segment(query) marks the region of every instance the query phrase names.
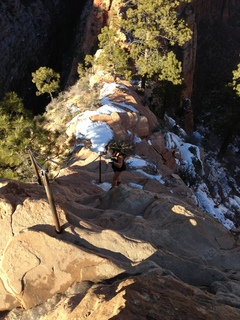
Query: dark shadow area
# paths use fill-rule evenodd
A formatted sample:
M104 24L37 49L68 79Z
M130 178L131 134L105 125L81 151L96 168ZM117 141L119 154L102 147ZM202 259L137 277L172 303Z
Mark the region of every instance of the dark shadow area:
M23 35L23 30L21 30L21 23L15 22L21 41L13 45L12 52L15 52L16 57L18 53L17 50L26 53L16 58L19 65L12 66L13 69L19 72L11 72L11 66L9 70L9 79L4 79L5 85L4 92L0 91L0 98L1 100L5 92L14 91L24 100L24 104L27 109L32 110L35 115L43 113L47 104L50 102L50 98L47 94L36 97L36 86L32 82L32 72L35 72L38 68L43 66L50 67L61 75L61 90L63 90L68 78L77 44L75 40L79 27L81 14L85 7L87 0L81 1L81 3L77 0L60 0L57 5L50 2L46 4L39 4L39 10L45 10L40 19L36 19L35 12L32 1L25 3L21 6L22 12L28 17L29 29L29 34ZM9 7L9 17L12 14Z
M97 247L93 245L84 239L80 237L78 233L74 229L76 228L67 223L61 227L62 230L61 234L56 233L53 226L47 225L36 225L27 229L27 230L37 232L42 232L49 236L73 245L75 245L88 253L96 254L101 257L111 260L115 264L119 266L122 265L128 266L128 268L131 268L131 261L119 252L114 252L103 248ZM68 227L72 232L66 231ZM94 230L91 231L94 232ZM98 231L95 232L98 233Z

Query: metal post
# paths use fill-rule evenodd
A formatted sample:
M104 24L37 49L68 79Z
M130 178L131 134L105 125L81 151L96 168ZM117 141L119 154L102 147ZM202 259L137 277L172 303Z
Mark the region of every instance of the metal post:
M37 167L32 154L31 150L29 150L30 157L32 165L34 169L34 171L37 177L38 184L41 185L42 185L42 183Z
M58 217L55 204L54 201L51 190L50 189L49 180L47 174L45 170L42 170L43 183L44 185L47 196L51 210L52 212L55 225L55 229L57 233L61 233L61 228L60 226Z
M101 153L99 156L99 183L101 183Z

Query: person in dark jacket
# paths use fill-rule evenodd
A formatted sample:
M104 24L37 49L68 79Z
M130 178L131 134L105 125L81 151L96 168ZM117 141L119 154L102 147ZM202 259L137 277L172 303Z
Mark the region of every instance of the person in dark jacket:
M112 157L111 156L112 164L112 168L114 172L114 174L112 182L112 188L121 183L121 178L122 172L126 170L126 165L124 159L125 158L124 154L119 151L115 150L113 150Z

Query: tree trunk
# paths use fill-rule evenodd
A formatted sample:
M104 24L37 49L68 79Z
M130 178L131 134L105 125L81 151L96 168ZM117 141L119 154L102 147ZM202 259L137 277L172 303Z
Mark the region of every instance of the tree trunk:
M229 132L223 141L223 142L219 151L217 155L217 157L220 161L222 159L226 152L228 147L231 142L234 135L233 130L230 130Z
M144 91L145 89L147 76L145 74L143 77L142 75L141 87Z
M237 119L234 121L232 123L231 127L229 129L227 134L224 139L220 149L217 156L219 158L217 159L222 159L226 152L229 145L233 139L235 135L236 135L240 124L240 120L238 116L237 115Z

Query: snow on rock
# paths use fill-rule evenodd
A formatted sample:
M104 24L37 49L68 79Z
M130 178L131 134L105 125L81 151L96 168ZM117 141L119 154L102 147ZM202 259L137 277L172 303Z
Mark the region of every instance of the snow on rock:
M84 121L80 121L76 127L76 138L86 138L91 140L92 144L91 149L95 152L100 152L105 151L105 147L109 141L113 138L113 132L111 128L104 122L94 122L89 119L89 118Z
M215 160L208 157L205 162L208 166L208 179L212 185L212 189L214 193L208 189L207 185L201 182L202 177L205 175L202 151L199 146L185 142L186 133L176 124L175 120L165 115L170 131L166 131L162 139L159 135L152 135L151 138L146 140L148 145L151 150L155 150L161 155L163 160L169 165L169 168L181 170L186 175L192 178L190 184L195 190L195 194L199 207L222 223L226 228L231 229L235 223L228 219L234 219L234 213L237 209L233 212L230 207L236 208L238 204L237 200L230 197L231 188L229 180L223 168L218 165ZM114 99L115 90L123 90L129 92L129 88L125 84L109 83L104 83L103 87L100 92L100 98L103 105L96 110L92 111L86 111L81 114L76 116L67 126L74 125L77 139L87 139L91 141L91 150L98 153L105 151L105 147L111 139L118 137L131 138L134 144L139 145L138 150L142 149L143 136L148 136L149 130L147 118L140 116L138 110L131 104ZM147 161L136 155L127 159L127 164L131 171L144 175L147 179L151 179L163 184L162 176L157 171L156 165L152 163L150 157ZM193 140L200 144L202 139L201 135L196 131ZM157 162L153 153L146 148L146 152ZM230 200L220 204L221 199L220 192L223 197ZM238 188L233 178L231 185L235 183L236 190ZM175 166L169 164L175 160ZM102 186L102 188L110 189L108 187Z
M221 205L217 207L216 204L212 198L210 197L208 189L206 185L206 184L201 183L203 184L199 185L196 191L196 195L198 202L198 204L201 209L209 214L221 222L227 229L231 229L234 227L234 223L232 221L225 217L225 214L229 211L222 205Z
M181 165L183 168L185 170L194 177L195 177L197 173L201 176L205 175L204 174L204 170L203 163L201 157L201 153L199 147L191 144L189 143L185 143L180 137L175 134L171 132L166 132L165 134L166 144L166 148L174 150L178 150L181 156ZM198 167L195 167L197 163Z

